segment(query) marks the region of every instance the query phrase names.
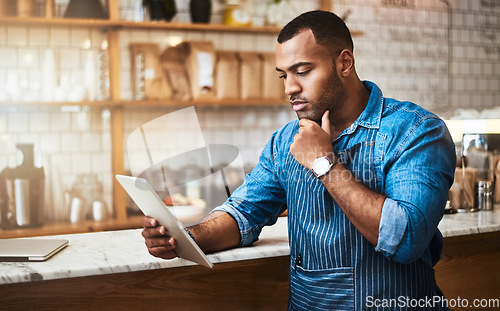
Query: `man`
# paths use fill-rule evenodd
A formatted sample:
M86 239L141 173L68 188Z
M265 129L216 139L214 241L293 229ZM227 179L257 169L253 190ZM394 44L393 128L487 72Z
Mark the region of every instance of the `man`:
M196 242L207 252L248 245L256 241L263 225L272 225L284 210L288 209L290 256L290 285L289 310L359 310L374 308L407 310L416 303L424 309L440 309L440 304L424 303L443 296L434 279L433 267L439 259L443 240L437 226L442 217L448 190L452 183L455 164L454 145L443 121L413 103L384 98L379 88L373 83L359 80L355 70L351 35L342 20L331 12L313 11L302 14L285 26L279 35L276 50L276 68L285 85L285 91L299 120L293 121L276 131L264 149L257 165L241 187L221 206L217 208L201 223L190 228ZM145 218L143 234L150 253L161 258L175 258L175 242L154 219Z

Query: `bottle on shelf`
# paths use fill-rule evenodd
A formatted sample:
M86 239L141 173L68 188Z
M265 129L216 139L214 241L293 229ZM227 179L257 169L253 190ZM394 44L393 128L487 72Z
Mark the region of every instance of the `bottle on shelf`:
M150 20L155 21L165 20L166 21L170 21L174 18L177 13L177 8L175 0L144 0L143 3L147 10L148 11Z
M98 79L97 75L98 75L97 65L95 57L94 51L90 50L86 51L84 67L84 84L86 88L87 94L87 99L91 101L95 100L97 98L98 88Z
M210 22L211 12L212 7L211 0L190 0L190 11L191 21L194 23L208 23Z
M101 45L101 49L98 52L97 60L98 76L98 81L97 100L104 100L109 99L110 95L109 73L108 52L108 45L107 40L104 40Z

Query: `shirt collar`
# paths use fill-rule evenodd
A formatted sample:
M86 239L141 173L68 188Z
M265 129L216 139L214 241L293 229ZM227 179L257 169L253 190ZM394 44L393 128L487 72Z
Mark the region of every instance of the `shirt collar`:
M345 133L349 134L353 133L356 129L358 125L368 128L379 128L383 107L383 96L382 92L378 86L374 83L369 81L363 81L364 86L370 91L370 95L366 106L364 110L360 115L349 128L346 129Z

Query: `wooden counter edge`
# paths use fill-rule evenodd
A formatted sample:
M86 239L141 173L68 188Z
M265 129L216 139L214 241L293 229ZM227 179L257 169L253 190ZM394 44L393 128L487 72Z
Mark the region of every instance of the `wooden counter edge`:
M437 283L447 299L455 302L459 299L466 299L471 305L475 299L496 299L500 302L500 232L488 232L467 235L450 237L444 238L444 244L441 259L435 267L435 272ZM478 310L478 308L452 308L452 310ZM481 308L481 310L498 310L498 308Z
M288 279L289 255L269 258L219 263L212 270L201 266L192 266L83 277L0 285L0 305L7 310L124 310L166 309L171 310L216 310L286 310L288 298Z

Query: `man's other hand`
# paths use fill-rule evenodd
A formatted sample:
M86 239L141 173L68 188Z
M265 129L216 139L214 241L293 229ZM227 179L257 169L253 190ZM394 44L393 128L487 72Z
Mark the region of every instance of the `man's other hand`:
M143 226L142 235L145 239L145 243L148 249L148 252L152 255L164 259L171 259L179 256L175 253L176 243L174 238L170 237L166 228L160 225L156 219L147 216L143 218Z

